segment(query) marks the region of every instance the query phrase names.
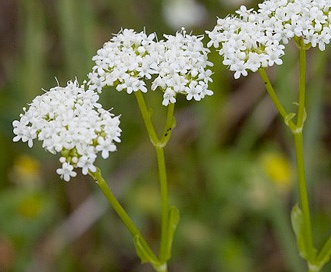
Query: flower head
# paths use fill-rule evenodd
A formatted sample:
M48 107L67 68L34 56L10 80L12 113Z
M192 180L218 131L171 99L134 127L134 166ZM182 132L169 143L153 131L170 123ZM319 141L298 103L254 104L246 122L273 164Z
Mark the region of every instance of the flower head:
M287 44L289 40L293 38L297 41L302 41L307 48L311 46L314 47L318 46L320 50L325 50L325 44L330 43L331 35L331 1L327 0L266 0L259 5L259 9L255 11L242 6L236 12L236 16L229 16L223 19L218 19L217 24L212 31L207 31L210 39L208 46L213 46L220 49L218 53L224 57L223 64L228 65L230 70L235 72L234 77L238 79L241 75L246 76L249 71L256 71L261 68L265 68L277 64L282 64L281 58L284 54L284 44Z
M184 28L181 32L177 32L175 36L171 35L163 35L167 39L162 42L164 52L163 52L162 57L156 69L157 71L157 77L152 84L152 89L154 90L158 87L164 90L163 105L167 105L176 101L175 96L179 93L186 95L187 100L191 100L193 97L197 102L207 95L213 95L212 91L208 90L208 83L212 81L210 77L212 73L207 67L213 65L208 60L207 55L210 51L205 48L202 42L203 36L196 36L187 34Z
M33 140L37 139L42 142L43 148L52 153L61 153L60 161L63 167L56 171L64 180L69 181L71 177L77 176L74 170L77 167L82 168L82 173L86 174L90 171L95 172L96 168L94 164L98 152L101 152L103 158L107 158L109 153L116 150L115 142L120 142L119 116L116 117L108 111L102 109L98 101L99 97L96 93L90 90L85 90L84 86L79 86L77 81L67 83L67 87L55 87L42 95L36 97L32 102L28 110L24 109L24 114L20 114L20 120L13 121L14 132L15 136L13 140L15 142L21 140L28 143L29 147L33 147Z
M150 82L152 91L159 88L164 92L162 105L176 102L175 98L177 93L185 94L188 100L192 99L199 100L212 93L208 88L211 72L206 68L212 64L207 59L208 49L204 48L201 37L186 34L184 30L175 34L175 36L165 35L166 40L157 41L154 34L148 35L144 32L137 33L133 30L125 29L113 37L110 41L105 43L102 49L98 50L97 55L93 57L95 64L89 76L89 81L90 89L100 92L104 86L115 86L118 91L124 90L130 94L137 91L147 92L146 81Z
M268 19L276 18L277 21L281 22L282 29L278 29L281 33L283 42L287 43L289 39L295 37L303 39L304 44L314 47L318 46L322 52L325 48L325 44L329 44L331 37L331 1L327 0L285 0L279 1L271 0L267 0L260 4L259 5L259 13L267 15Z
M104 44L103 48L99 49L96 56L92 59L95 63L92 73L89 74L89 80L90 89L100 92L104 86L116 86L117 90L120 91L124 89L129 93L139 90L143 92L147 92L144 79L149 79L155 72L152 67L152 63L157 63L159 58L155 40L155 34L146 35L145 32L136 33L134 30L128 29L124 29L110 40Z
M229 16L223 19L218 19L215 28L211 31L207 31L210 38L209 46L213 46L217 48L222 45L218 53L224 57L223 64L229 66L230 70L235 72L234 77L237 79L242 75L247 77L248 71L256 72L259 68L263 68L277 64L282 64L281 58L284 54L284 45L280 44L281 38L281 34L274 30L274 25L270 22L265 20L265 16L251 9L247 10L243 5L237 12L237 16Z

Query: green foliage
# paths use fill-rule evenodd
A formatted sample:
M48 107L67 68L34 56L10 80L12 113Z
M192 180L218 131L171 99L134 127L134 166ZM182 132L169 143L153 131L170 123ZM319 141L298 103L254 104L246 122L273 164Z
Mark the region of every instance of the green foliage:
M174 33L162 18L162 1L143 1L144 5L132 0L114 1L99 0L21 1L10 1L7 13L0 20L7 22L1 41L0 100L0 249L4 252L0 257L0 271L25 271L32 266L50 271L149 271L147 266L142 267L126 231L111 210L100 204L97 215L83 232L68 243L60 243L66 236L54 237L54 231L70 221L70 217L91 195L103 203L91 180L80 176L69 184L60 181L54 172L58 167L57 161L46 156L41 148L28 151L42 159L42 165L32 175L27 161L16 163L27 150L23 143L12 144L11 123L21 111L21 107L37 95L57 84L55 78L62 84L76 76L82 82L91 65L91 59L97 49L122 27L131 27L139 31L146 27L147 32ZM234 82L231 74L222 66L218 54L212 51L209 59L215 63L212 87L215 95L198 103L188 103L180 98L176 106L176 125L166 151L170 185L169 192L170 199L182 213L177 227L178 215L176 210L170 210L169 236L173 236L176 228L169 271L277 272L302 271L302 263L291 243L295 243L289 225L289 205L297 195L292 175L288 186L280 188L261 162L262 156L281 152L290 166L292 158L289 134L276 122L273 107L269 105L260 79L251 73L246 79ZM122 114L123 137L117 153L107 162L99 162L115 193L155 249L158 245L159 219L157 177L153 170L156 166L155 158L133 97L118 93L110 88L102 96L102 104L114 106L113 113ZM306 150L309 182L314 182L314 189L309 195L318 201L312 212L317 229L315 235L324 237L331 224L330 215L330 143L331 135L329 127L324 125L329 119L330 100L324 82L327 75L328 54L313 51L310 55L307 102ZM283 66L269 72L277 83L281 99L290 105L294 100L289 87L297 84L293 80L297 68L293 64L293 53L289 47ZM217 16L228 14L230 1L202 0L208 15L203 24L192 29L194 34L200 34L214 25ZM329 260L329 242L317 257L322 263ZM163 122L155 111L153 121L162 127ZM161 104L151 93L150 103ZM84 213L81 222L90 216ZM316 214L321 207L325 213ZM329 271L331 266L326 266L323 271ZM30 181L28 187L23 181ZM323 246L324 241L316 240Z

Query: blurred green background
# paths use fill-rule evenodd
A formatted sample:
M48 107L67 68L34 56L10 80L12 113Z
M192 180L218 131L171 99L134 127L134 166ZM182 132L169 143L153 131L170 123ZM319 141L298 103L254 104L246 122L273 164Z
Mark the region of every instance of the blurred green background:
M133 28L137 31L156 32L161 40L163 33L173 34L183 26L197 36L214 27L217 15L222 18L244 4L253 7L257 5L257 1L209 0L28 0L0 0L0 232L0 271L115 271L152 271L148 265L141 265L128 232L109 206L90 178L81 175L68 183L60 180L55 171L58 167L58 157L45 153L37 142L32 150L23 143L13 143L12 123L34 97L57 85L57 80L62 86L75 77L82 82L91 68L91 58L101 46L122 28ZM233 75L222 66L220 57L213 49L209 59L214 62L212 90L215 94L198 103L179 98L176 107L177 126L166 150L169 178L170 203L180 208L181 219L175 239L172 258L169 264L170 271L193 272L296 272L305 271L302 261L298 256L289 222L289 211L297 201L294 160L291 136L283 125L265 92L262 82L255 73L234 82ZM112 108L116 115L121 114L122 142L110 159L99 163L110 186L149 241L158 248L160 206L155 157L142 123L134 97L110 89L102 94L102 103L105 108ZM319 247L331 232L331 140L330 49L323 52L311 50L308 55L308 118L305 130L306 159L315 238ZM297 50L291 43L287 48L283 66L267 70L288 109L295 107L297 79ZM155 111L154 121L162 126L164 120L160 94L151 93L148 98ZM330 271L331 267L327 265L323 271Z

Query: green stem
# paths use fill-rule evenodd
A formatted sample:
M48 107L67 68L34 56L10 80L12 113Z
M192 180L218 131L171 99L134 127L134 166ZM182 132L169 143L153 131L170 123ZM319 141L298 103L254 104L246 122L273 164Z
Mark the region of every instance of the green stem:
M300 68L299 89L299 99L297 125L296 123L297 130L293 132L295 144L296 152L298 186L301 206L303 218L303 222L305 237L306 247L308 250L308 263L314 263L316 256L316 254L313 243L312 226L310 212L309 202L306 179L305 171L304 156L303 133L303 128L306 117L305 107L306 87L306 50L304 46L300 46L299 49Z
M168 189L164 149L171 135L172 130L175 125L174 112L174 104L170 103L167 110L167 117L163 132L161 139L157 136L153 123L152 124L151 115L147 108L144 98L141 91L135 92L137 101L150 139L155 149L156 153L158 168L160 185L161 203L161 239L160 244L159 259L161 263L166 263L169 257L168 239L171 237L168 237L169 217L168 192Z
M302 131L306 116L305 107L306 87L306 49L304 48L299 48L300 69L299 88L298 116L297 121L297 128Z
M162 213L161 224L161 237L159 257L160 261L166 261L167 257L168 249L167 250L168 218L168 213L169 209L168 202L168 190L166 170L165 161L164 151L163 147L160 147L156 146L155 148L157 156L158 167L159 173L160 186L161 198L161 207Z
M172 130L174 127L175 126L174 111L175 104L174 103L170 103L168 106L166 123L165 124L164 131L162 137L160 141L161 145L165 147L167 143L170 138Z
M303 137L302 132L297 132L299 133L294 133L295 148L296 152L297 176L298 188L300 200L300 204L302 212L303 218L304 235L307 251L308 249L308 261L312 262L315 258L314 246L313 243L312 230L310 212L306 181L304 158Z
M294 131L296 128L296 126L291 119L290 116L284 108L281 103L268 77L264 68L262 68L258 70L261 77L263 81L267 91L271 99L275 106L287 125L288 125L291 130Z
M304 156L303 131L304 124L306 117L305 105L306 89L306 51L307 49L300 39L297 43L299 50L300 69L299 86L299 94L298 103L297 120L295 124L292 120L295 114L288 114L279 100L272 86L264 69L260 69L259 72L263 80L267 90L271 98L277 109L283 118L286 124L290 129L294 137L296 157L298 190L299 192L301 211L302 209L303 225L303 231L304 233L303 238L307 252L307 256L306 256L309 266L315 263L316 257L313 241L312 228L309 203L306 180ZM315 268L309 267L309 271L316 271Z
M316 256L313 243L312 229L310 211L308 195L306 179L304 157L303 130L304 123L306 118L305 106L306 88L306 50L304 46L300 46L299 50L300 70L299 85L298 114L296 128L297 129L292 131L294 137L296 153L297 173L298 182L298 186L300 201L303 217L304 224L305 240L308 251L308 261L313 262Z
M127 228L131 234L132 237L139 237L139 238L148 254L155 261L153 262L157 262L157 258L147 244L138 228L135 225L124 209L118 201L113 193L102 176L99 168L97 168L97 171L93 173L94 172L89 172L90 175L95 181L100 188L106 198L120 218Z
M151 120L151 114L149 110L148 110L143 96L141 91L136 91L135 94L138 105L143 118L144 123L151 141L154 146L158 144L159 142L159 140L154 127Z

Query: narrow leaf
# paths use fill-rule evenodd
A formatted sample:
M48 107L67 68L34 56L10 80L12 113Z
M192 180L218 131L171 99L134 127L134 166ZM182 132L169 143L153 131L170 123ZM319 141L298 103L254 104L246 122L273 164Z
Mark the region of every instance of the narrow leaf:
M155 265L159 264L159 262L156 257L152 251L146 243L140 236L141 235L135 235L133 239L136 250L136 252L142 263L150 263Z
M174 237L175 232L177 228L178 223L180 218L179 211L175 206L171 206L169 210L169 217L167 232L167 251L166 260L169 260L171 257L171 253L172 245Z
M291 221L293 229L295 233L298 247L300 255L305 259L309 258L308 257L308 250L306 246L304 234L304 232L303 217L302 212L298 205L295 205L292 210L291 213Z

